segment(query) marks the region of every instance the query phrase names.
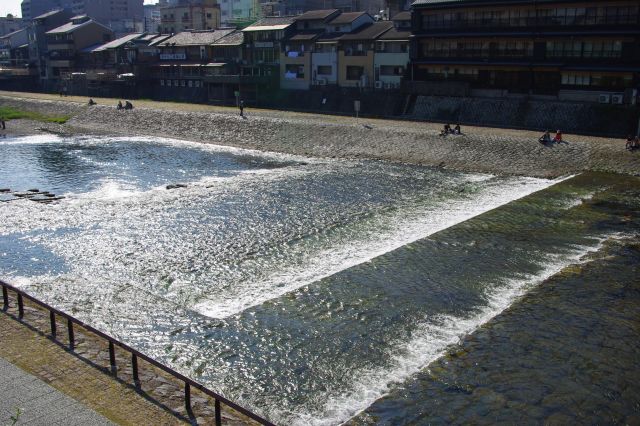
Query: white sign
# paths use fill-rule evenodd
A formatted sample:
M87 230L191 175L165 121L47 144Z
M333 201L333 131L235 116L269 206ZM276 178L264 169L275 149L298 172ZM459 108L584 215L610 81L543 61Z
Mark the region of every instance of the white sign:
M167 53L159 54L160 60L186 60L186 54L184 53L173 53L171 54Z

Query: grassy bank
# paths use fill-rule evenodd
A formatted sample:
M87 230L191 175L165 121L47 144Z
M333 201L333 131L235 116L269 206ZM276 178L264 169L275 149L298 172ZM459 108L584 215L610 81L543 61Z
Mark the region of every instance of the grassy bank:
M15 108L3 106L0 109L0 117L6 120L21 119L29 119L38 121L55 123L62 124L66 123L71 117L71 115L47 115L35 112L20 110Z

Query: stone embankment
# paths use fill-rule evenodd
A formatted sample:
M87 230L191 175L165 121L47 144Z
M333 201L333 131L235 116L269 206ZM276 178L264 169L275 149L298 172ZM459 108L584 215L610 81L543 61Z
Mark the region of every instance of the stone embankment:
M159 136L266 151L321 157L356 158L378 159L443 167L466 171L547 177L559 176L587 170L596 170L638 175L640 171L640 152L626 151L622 140L573 135L565 135L565 142L546 146L537 142L538 134L534 132L494 128L468 127L463 128L464 135L438 136L441 124L385 120L356 120L352 118L291 113L279 111L248 111L248 116L243 118L229 110L211 108L211 111L190 111L179 108L153 107L152 102L131 111L118 111L112 106L97 105L92 107L64 100L59 101L1 97L0 104L50 114L72 114L73 118L65 125L38 125L50 131Z

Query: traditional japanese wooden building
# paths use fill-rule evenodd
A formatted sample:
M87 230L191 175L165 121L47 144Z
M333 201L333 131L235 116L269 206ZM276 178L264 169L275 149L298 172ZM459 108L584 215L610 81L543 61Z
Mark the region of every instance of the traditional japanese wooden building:
M413 4L411 50L412 67L410 76L416 88L429 87L430 82L440 82L454 94L468 94L472 91L494 91L500 93L520 93L556 96L560 99L623 103L632 102L640 82L640 27L639 2L628 0L593 1L549 0L525 1L521 0L416 0Z

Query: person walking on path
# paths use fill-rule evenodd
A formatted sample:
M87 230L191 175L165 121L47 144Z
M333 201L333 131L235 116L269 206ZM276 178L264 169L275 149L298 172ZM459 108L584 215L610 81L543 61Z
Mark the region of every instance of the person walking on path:
M240 100L239 104L240 116L243 117L244 117L243 110L244 112L244 101L242 100Z

